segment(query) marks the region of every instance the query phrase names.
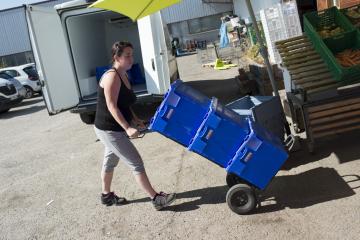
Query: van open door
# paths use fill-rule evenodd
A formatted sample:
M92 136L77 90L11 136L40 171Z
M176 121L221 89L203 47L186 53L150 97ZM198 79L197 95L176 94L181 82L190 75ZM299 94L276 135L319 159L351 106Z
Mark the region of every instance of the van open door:
M49 114L52 115L75 107L79 102L79 92L70 56L68 47L59 16L55 9L43 7L27 5L26 8L26 17L29 29L32 48L33 51L40 80L42 84L42 89L44 98Z
M153 94L157 94L161 95L165 94L167 90L170 86L170 76L169 72L167 50L164 33L162 20L160 12L156 13L138 20L138 26L144 69L148 93Z

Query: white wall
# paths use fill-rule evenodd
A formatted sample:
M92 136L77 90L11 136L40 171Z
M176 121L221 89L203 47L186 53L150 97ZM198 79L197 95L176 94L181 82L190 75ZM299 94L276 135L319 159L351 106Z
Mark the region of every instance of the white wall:
M251 0L251 1L255 15L255 16L260 16L259 15L259 11L262 9L268 8L277 3L281 2L281 0ZM234 0L234 13L242 18L248 18L251 22L250 17L245 0ZM258 21L259 20L261 19L258 17Z
M68 18L67 24L72 53L74 58L76 71L79 82L82 95L89 95L96 91L97 87L97 82L95 78L96 71L96 67L103 66L111 64L111 48L114 42L119 41L128 41L132 43L134 48L134 62L139 63L142 68L142 59L139 35L137 24L131 21L123 23L109 23L109 19L115 15L113 14L104 15L102 14L92 14L94 15L72 17Z
M134 63L139 63L141 69L143 64L141 50L140 41L137 23L135 23L131 21L128 21L130 22L123 24L125 23L119 24L118 23L112 24L106 24L105 28L106 32L105 34L107 50L107 57L110 61L111 57L111 47L115 41L127 41L131 43L133 45L134 49Z
M88 17L80 16L82 17L70 17L67 22L69 37L70 35L70 41L72 53L74 58L77 75L79 79L88 78L95 75L95 66L100 66L107 61L106 55L105 53L111 49L106 49L104 38L105 33L104 26L104 22L98 21L90 16Z

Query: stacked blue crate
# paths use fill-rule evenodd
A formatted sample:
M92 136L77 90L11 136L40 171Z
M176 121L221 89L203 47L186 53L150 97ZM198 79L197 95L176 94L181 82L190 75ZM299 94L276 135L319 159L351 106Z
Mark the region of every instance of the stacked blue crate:
M275 175L286 160L288 156L279 137L264 129L260 123L254 122L251 116L251 107L244 107L249 109L243 109L242 112L235 112L228 108L218 103L216 97L211 100L199 92L184 84L179 80L172 84L163 101L151 121L149 128L162 134L187 147L188 149L201 155L226 169L227 172L234 174L256 187L260 189L264 189Z
M251 133L246 137L244 142L238 150L226 169L227 172L235 174L249 183L260 189L264 189L279 170L288 157L283 145L277 136L264 129L254 122L249 119L249 124Z
M280 98L276 96L246 96L244 97L226 105L226 106L234 111L239 115L245 118L249 117L259 125L265 129L270 131L277 136L283 141L285 133L284 126L284 118L285 118L283 110L281 103Z
M231 110L220 104L216 98L213 98L211 106L202 123L199 129L188 148L188 149L201 155L224 168L226 168L229 162L233 157L243 142L245 137L251 133L246 119L243 118Z
M172 84L165 96L163 101L152 119L150 123L149 129L156 131L177 142L187 147L188 147L192 138L194 137L203 121L204 118L209 109L211 103L211 99L192 88L184 84L181 80L178 80Z
M134 63L136 64L133 64L131 69L127 71L128 79L131 85L140 84L141 84L145 83L145 79L141 71L140 65L138 63ZM112 65L108 65L106 66L96 67L95 72L96 70L96 78L99 82L103 74L107 71L112 68Z

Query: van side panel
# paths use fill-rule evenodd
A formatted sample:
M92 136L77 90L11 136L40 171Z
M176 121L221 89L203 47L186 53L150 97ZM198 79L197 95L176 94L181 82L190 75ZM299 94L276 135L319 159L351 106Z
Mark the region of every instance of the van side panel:
M29 24L33 50L35 52L37 68L39 72L39 78L44 84L44 98L46 102L49 113L54 114L75 107L79 102L79 97L78 90L74 75L67 44L66 43L64 34L58 14L54 9L36 6L28 6L26 11L28 24Z
M154 94L161 95L165 94L170 85L170 78L169 76L165 42L162 25L160 13L157 13L141 19L138 22L139 33L142 53L142 57L144 62L144 69L147 87L149 93Z

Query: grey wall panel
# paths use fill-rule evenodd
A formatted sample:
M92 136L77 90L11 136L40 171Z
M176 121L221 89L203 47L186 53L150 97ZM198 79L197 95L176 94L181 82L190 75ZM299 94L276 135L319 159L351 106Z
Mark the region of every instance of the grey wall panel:
M8 55L27 51L31 50L25 17L24 8L21 7L2 11L0 11L0 56ZM183 0L182 2L166 9L162 10L162 15L165 22L172 23L205 16L212 15L233 10L233 4L213 3L203 3L202 0ZM56 1L51 1L39 3L38 5L51 7L57 4L69 1L70 0L54 0Z
M4 56L24 52L31 51L31 49L27 25L23 6L18 8L14 8L7 10L0 11L0 56ZM62 3L69 0L57 0L55 1L44 2L37 5L43 6L47 6L51 7L57 4Z
M166 23L171 23L178 22L190 19L202 17L216 14L224 12L233 11L233 4L229 3L205 3L201 0L184 0L179 3L169 7L161 11L163 19Z
M21 52L30 51L30 44L28 38L28 32L26 24L24 11L22 8L18 8L3 12L0 13L0 43L1 41L0 50L0 55L7 55L16 53Z
M266 0L268 1L260 0L252 0L251 2L255 15L259 17L258 18L260 21L259 12L262 9L268 8L274 5L275 4L281 2L278 0ZM246 18L250 20L250 16L247 8L245 0L234 0L234 13L241 17L242 18Z

